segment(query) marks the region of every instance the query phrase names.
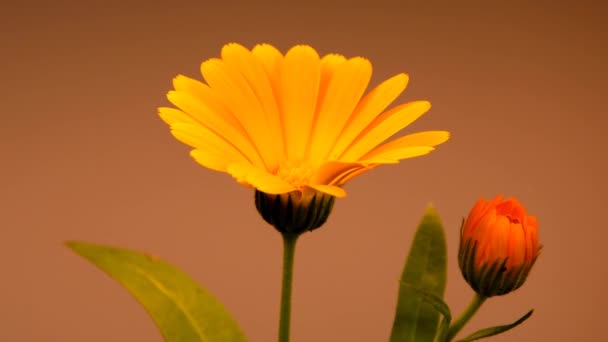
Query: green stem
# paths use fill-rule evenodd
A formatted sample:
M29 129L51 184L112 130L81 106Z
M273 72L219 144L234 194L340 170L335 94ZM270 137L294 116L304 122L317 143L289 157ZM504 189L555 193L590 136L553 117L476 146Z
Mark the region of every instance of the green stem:
M469 305L461 314L452 324L449 328L446 341L451 341L466 324L470 320L487 298L478 294L476 294Z
M288 342L290 337L290 325L291 303L294 258L296 243L298 238L298 234L283 233L283 262L282 283L280 312L279 331L278 342Z

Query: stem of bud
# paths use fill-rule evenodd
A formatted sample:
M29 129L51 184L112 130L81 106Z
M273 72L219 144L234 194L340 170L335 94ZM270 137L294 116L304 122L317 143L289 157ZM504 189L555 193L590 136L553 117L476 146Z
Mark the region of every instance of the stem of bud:
M476 293L468 307L464 310L461 314L451 325L448 331L446 339L447 342L451 341L466 324L474 315L487 298Z

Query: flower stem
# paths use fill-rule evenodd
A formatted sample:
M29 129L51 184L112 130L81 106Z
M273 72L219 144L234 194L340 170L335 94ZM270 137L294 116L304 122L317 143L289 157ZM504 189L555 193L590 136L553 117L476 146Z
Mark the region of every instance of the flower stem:
M295 250L296 244L299 234L282 233L283 241L283 259L282 282L281 297L280 312L279 331L278 342L288 342L290 337L291 296L292 292L293 269Z
M487 298L476 293L468 307L464 310L458 318L453 322L448 331L446 341L451 341L466 324L470 320Z

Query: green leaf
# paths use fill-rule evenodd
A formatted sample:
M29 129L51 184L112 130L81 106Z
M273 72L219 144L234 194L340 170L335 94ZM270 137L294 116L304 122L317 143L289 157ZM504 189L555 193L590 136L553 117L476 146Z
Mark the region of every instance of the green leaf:
M390 340L391 342L432 341L437 333L439 313L432 304L422 298L414 288L431 294L441 300L444 294L446 285L446 244L442 224L438 214L435 209L429 206L422 218L412 244L401 278L401 283L410 286L400 286L397 307Z
M152 318L167 342L199 341L203 342L246 341L245 337L236 323L220 302L215 299L209 292L201 288L197 283L184 273L171 265L155 257L134 251L112 247L74 241L65 243L69 248L92 263L126 288L146 310Z
M518 320L510 324L506 325L492 327L480 330L470 335L463 339L457 342L468 342L476 340L487 337L493 336L507 331L517 326L522 323L529 318L532 314L534 310L532 309Z
M433 294L421 289L416 288L406 283L402 283L401 286L405 286L411 289L418 295L427 303L433 306L434 309L444 316L441 321L438 334L440 335L436 337L436 341L444 341L446 335L448 331L451 320L451 313L449 308L447 304L440 298Z

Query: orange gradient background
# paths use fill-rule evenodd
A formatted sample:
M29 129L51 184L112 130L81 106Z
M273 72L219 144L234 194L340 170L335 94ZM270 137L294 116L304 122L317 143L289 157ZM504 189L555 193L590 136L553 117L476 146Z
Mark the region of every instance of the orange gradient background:
M327 225L300 239L295 268L292 341L386 341L391 330L399 276L418 221L429 200L437 207L445 224L449 248L449 280L446 299L456 315L473 296L457 267L458 230L461 220L480 196L493 197L500 193L518 198L539 221L543 251L525 286L510 295L489 300L463 332L512 321L533 307L537 310L528 322L493 341L601 341L605 333L608 249L606 159L607 10L601 1L528 2L517 1L492 5L482 2L368 2L364 4L323 1L280 3L182 0L158 2L100 1L18 2L2 5L0 12L0 90L2 123L0 127L0 227L2 235L0 254L0 341L162 341L144 310L119 285L63 246L65 240L76 239L131 248L156 254L185 270L223 301L253 342L276 340L281 262L281 237L261 220L253 205L253 193L225 175L201 168L188 155L188 148L174 139L156 114L156 108L169 104L164 97L177 73L199 78L199 62L218 55L222 45L233 40L249 47L265 41L283 50L301 42L313 45L321 54L333 52L369 57L374 66L373 86L396 73L407 72L412 80L399 101L430 99L434 108L404 132L446 128L453 138L431 155L375 170L347 184L348 198L338 200Z

